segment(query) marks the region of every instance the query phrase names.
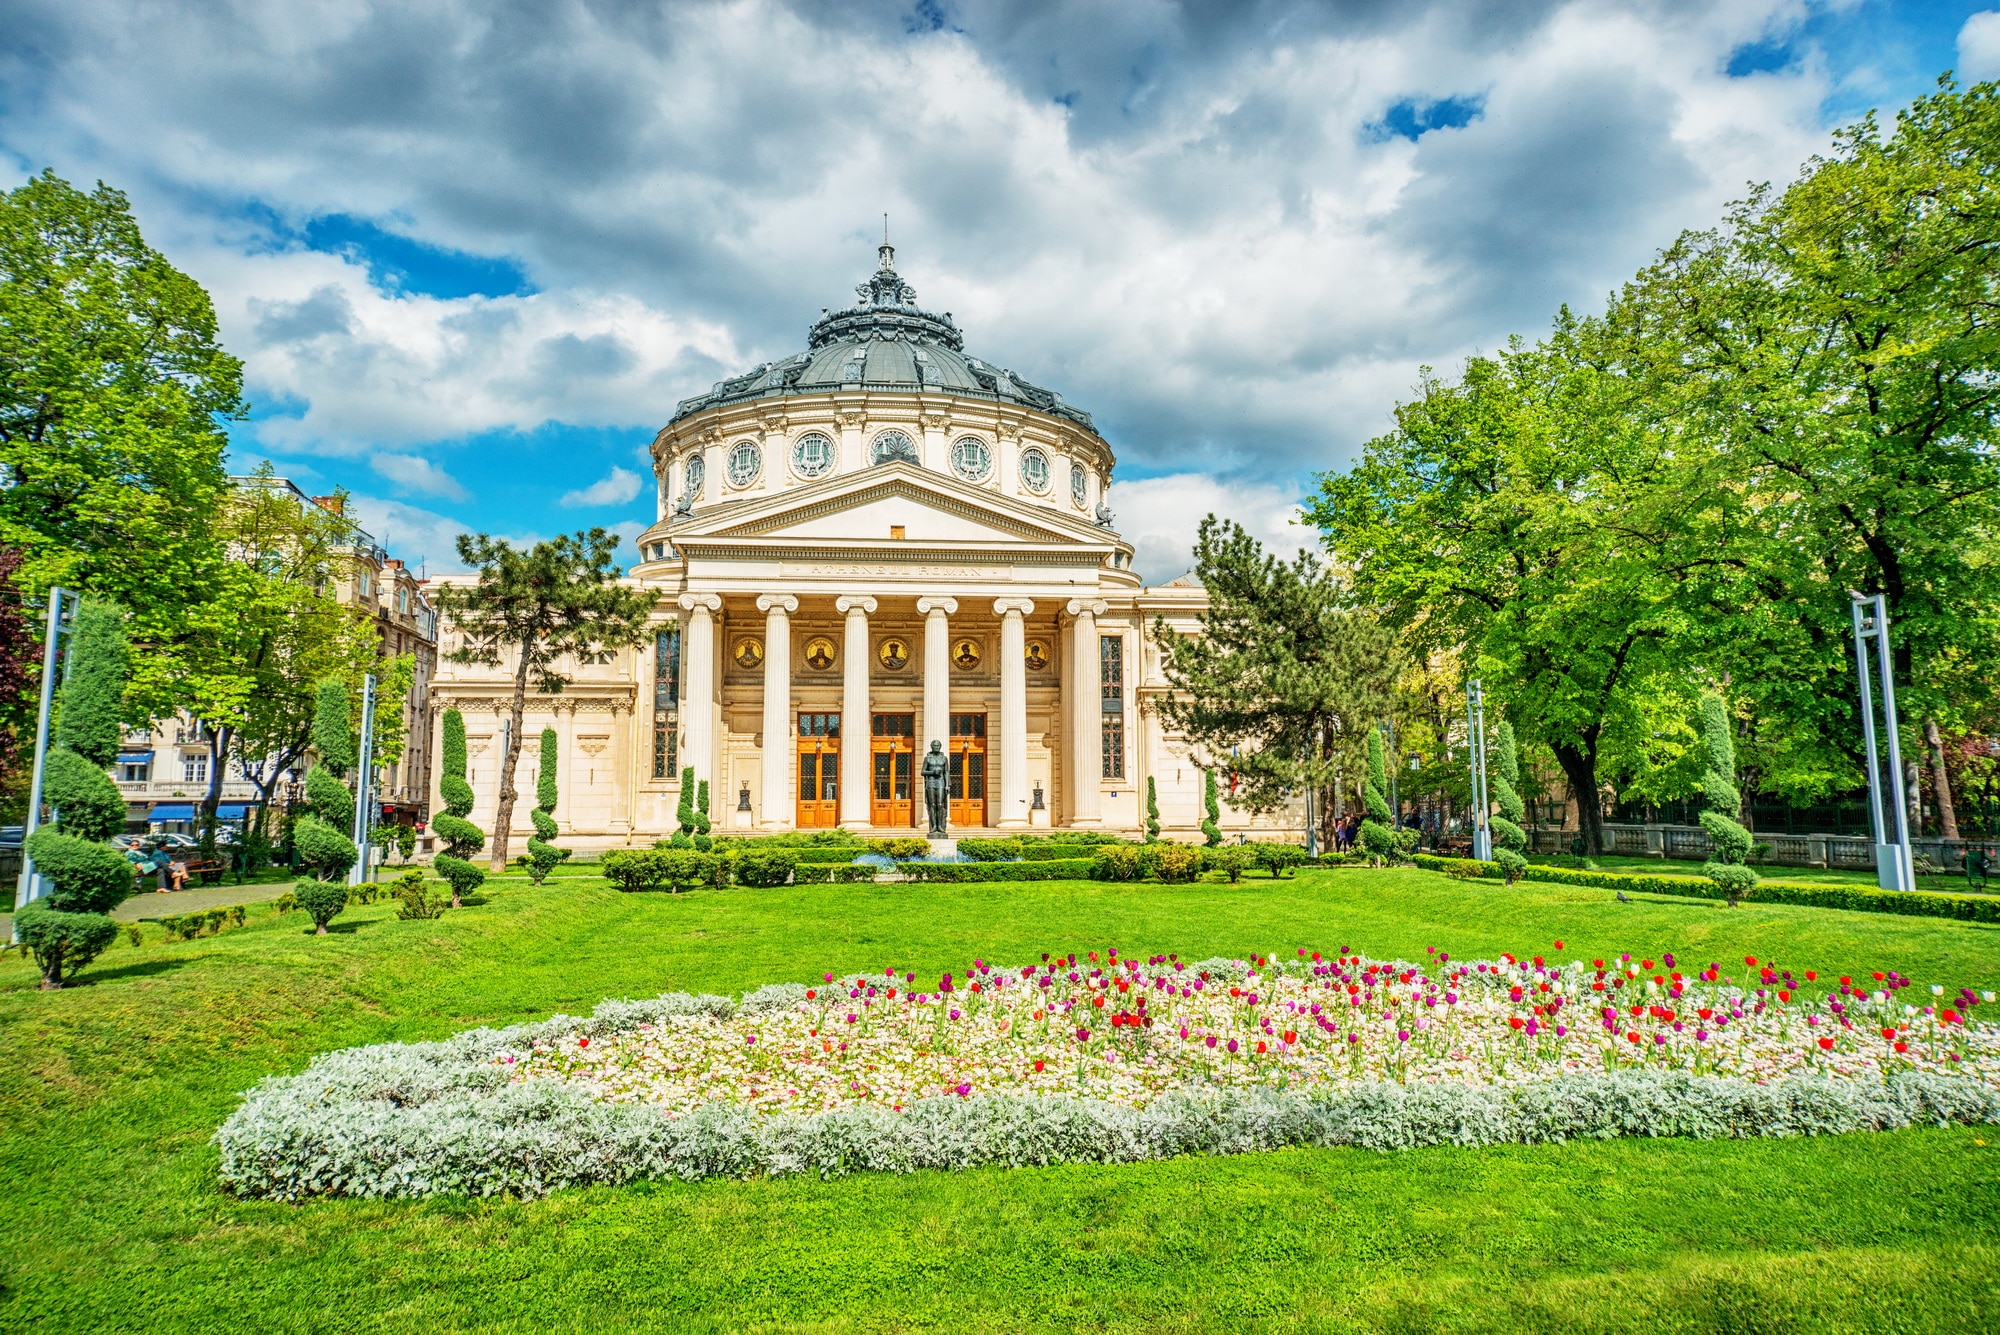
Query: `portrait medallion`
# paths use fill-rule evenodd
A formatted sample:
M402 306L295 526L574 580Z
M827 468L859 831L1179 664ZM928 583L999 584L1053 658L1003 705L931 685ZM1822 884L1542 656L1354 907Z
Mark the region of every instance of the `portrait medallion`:
M900 671L906 667L910 660L910 650L907 642L894 638L886 638L880 644L878 650L878 660L884 668L890 671Z
M827 671L833 667L837 657L835 644L831 639L823 636L816 636L807 641L804 650L804 658L807 665L817 671Z
M1029 640L1025 647L1025 665L1029 672L1039 673L1047 671L1050 665L1047 644L1038 640Z
M737 641L733 655L733 660L738 667L745 670L754 670L764 662L764 652L761 640L754 638L745 638Z
M954 642L952 650L952 662L962 670L969 670L977 667L981 660L981 646L977 640L970 638L963 638Z

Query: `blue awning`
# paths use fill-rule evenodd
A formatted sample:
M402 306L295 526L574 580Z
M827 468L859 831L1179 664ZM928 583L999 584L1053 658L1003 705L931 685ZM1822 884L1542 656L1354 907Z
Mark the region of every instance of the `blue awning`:
M142 751L128 751L120 752L117 757L117 762L122 764L131 763L141 763L150 762L154 754L150 749Z
M191 803L157 803L152 808L147 819L155 822L178 821L189 821L196 818L197 806ZM218 805L218 818L225 820L243 819L250 810L262 805L255 802L224 802Z

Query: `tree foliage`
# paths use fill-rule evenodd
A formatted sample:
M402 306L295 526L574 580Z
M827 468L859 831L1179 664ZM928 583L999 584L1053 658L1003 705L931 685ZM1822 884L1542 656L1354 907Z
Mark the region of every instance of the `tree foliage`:
M440 613L465 639L448 657L455 662L498 667L509 654L515 660L506 749L500 761L500 784L491 857L494 871L504 867L517 792L514 777L522 743L521 726L529 683L542 693L559 694L569 682L557 665L566 657L580 664L606 663L619 648L639 644L647 635L657 595L617 584L621 572L614 559L618 538L600 527L538 543L524 552L486 534L462 535L456 540L459 557L478 574L475 583L444 586L438 599Z
M120 603L132 612L131 638L142 646L128 690L141 715L169 716L203 668L205 642L232 611L216 594L227 559L213 522L228 484L223 467L226 421L243 416L240 363L220 348L212 305L203 289L147 245L123 194L102 185L87 194L47 172L0 196L0 475L0 542L26 553L15 579L33 596L56 583Z
M1239 525L1210 516L1200 524L1195 547L1196 573L1210 595L1198 635L1178 635L1161 619L1153 627L1171 692L1160 701L1164 723L1213 756L1227 755L1238 784L1231 803L1260 813L1276 810L1311 786L1330 786L1353 771L1364 733L1388 708L1400 661L1395 639L1375 616L1345 606L1346 592L1333 570L1306 553L1289 564L1271 556Z

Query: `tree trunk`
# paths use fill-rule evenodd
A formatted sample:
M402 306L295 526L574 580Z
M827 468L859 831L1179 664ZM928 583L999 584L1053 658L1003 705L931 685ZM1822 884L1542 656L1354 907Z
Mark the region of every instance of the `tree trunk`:
M1940 731L1934 719L1927 718L1923 726L1932 771L1934 798L1938 812L1942 836L1948 840L1958 840L1960 836L1953 795L1947 770L1945 753Z
M234 728L224 726L211 729L208 740L209 761L208 788L200 807L199 822L201 852L204 859L213 860L215 856L215 836L217 816L229 750L235 734Z
M1915 760L1905 758L1903 762L1905 798L1905 831L1907 839L1914 839L1922 833L1922 814L1921 769Z
M329 934L327 926L324 923L316 924L316 935L324 935Z
M1555 745L1553 750L1569 782L1576 803L1578 830L1584 840L1586 855L1594 856L1603 855L1602 814L1595 768L1594 746L1588 750L1576 745Z
M501 763L502 767L489 868L496 875L506 868L513 806L518 796L514 778L522 743L521 730L529 668L529 646L523 643L511 698L509 734Z

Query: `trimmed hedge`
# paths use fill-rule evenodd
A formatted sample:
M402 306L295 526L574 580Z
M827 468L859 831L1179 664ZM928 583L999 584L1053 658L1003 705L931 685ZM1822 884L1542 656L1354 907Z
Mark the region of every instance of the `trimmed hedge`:
M974 861L993 862L1014 860L1041 861L1079 857L1081 850L1094 850L1104 844L1123 841L1110 837L1093 836L1089 839L1046 841L1031 836L983 839L971 838L958 840L957 848L960 854Z
M871 882L882 869L873 864L831 864L802 862L795 867L794 884L847 884Z
M1745 902L1780 903L1839 910L1947 918L1966 921L2000 923L2000 896L1956 895L1922 891L1894 892L1858 886L1770 880L1759 882L1745 898ZM1518 877L1525 880L1722 901L1720 887L1704 878L1578 870L1530 864ZM1503 875L1496 863L1419 854L1413 859L1420 867L1453 875L1498 879Z
M938 883L1043 881L1047 880L1090 879L1095 865L1094 860L1081 858L1012 862L906 863L898 868L912 881Z
M601 860L602 874L622 891L635 892L700 885L720 886L729 883L729 859L715 854L682 849L622 849L607 852Z

